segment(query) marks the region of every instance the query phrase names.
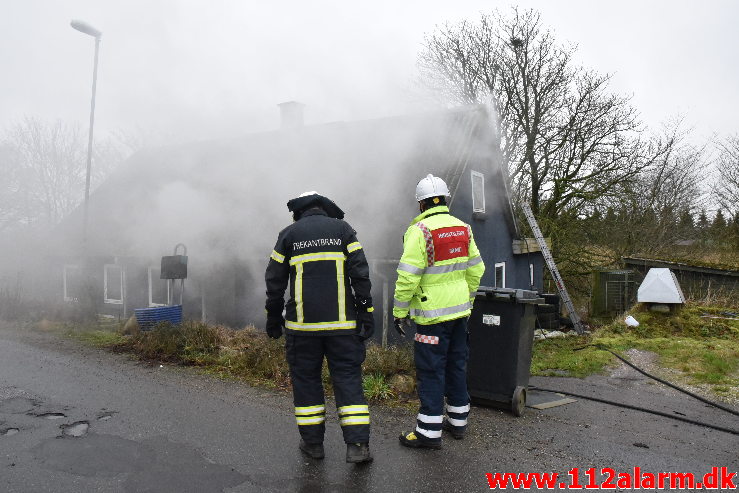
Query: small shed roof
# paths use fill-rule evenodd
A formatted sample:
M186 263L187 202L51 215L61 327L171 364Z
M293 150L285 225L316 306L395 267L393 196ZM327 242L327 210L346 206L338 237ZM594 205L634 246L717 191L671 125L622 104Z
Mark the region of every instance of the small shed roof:
M621 257L625 265L630 265L648 267L663 267L681 271L696 272L714 275L733 277L739 277L739 269L733 268L723 268L713 265L702 263L690 263L686 261L680 261L661 259L634 257Z

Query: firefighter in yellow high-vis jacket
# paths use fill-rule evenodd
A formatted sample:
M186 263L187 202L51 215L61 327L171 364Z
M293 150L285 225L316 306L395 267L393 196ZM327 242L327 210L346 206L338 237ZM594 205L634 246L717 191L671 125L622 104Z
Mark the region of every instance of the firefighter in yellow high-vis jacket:
M467 338L467 322L475 295L485 268L474 240L470 226L451 215L446 204L448 188L442 179L429 174L417 184L416 196L421 212L412 222L405 233L403 253L397 269L398 277L395 288L393 313L397 330L403 335L409 316L416 324L414 355L420 404L415 430L401 434L399 438L402 445L415 448L441 448L442 429L449 431L455 439L464 438L470 406L466 382L466 365L469 353Z

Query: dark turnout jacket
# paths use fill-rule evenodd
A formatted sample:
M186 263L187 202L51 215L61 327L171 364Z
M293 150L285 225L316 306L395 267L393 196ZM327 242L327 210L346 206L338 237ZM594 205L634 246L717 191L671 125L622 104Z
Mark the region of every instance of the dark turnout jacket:
M312 209L303 214L297 221L280 232L266 271L267 300L266 307L268 317L278 317L282 315L285 291L290 280L290 296L285 308L285 332L299 335L340 335L357 333L355 299L370 299L371 284L369 277L369 268L362 248L352 227L343 220L329 217L322 210Z

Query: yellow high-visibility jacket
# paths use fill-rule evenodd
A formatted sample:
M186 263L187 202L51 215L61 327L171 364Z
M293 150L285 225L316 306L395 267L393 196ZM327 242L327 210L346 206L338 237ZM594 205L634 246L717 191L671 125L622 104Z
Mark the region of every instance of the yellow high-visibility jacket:
M436 206L425 211L414 219L404 235L404 250L397 269L398 277L395 287L393 317L403 318L409 315L417 324L427 325L452 320L470 315L473 300L485 267L473 237L470 226L451 215L447 206Z

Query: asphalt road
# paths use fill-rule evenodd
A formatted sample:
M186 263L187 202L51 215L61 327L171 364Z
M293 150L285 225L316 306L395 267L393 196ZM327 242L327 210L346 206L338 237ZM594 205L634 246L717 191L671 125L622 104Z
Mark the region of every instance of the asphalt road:
M414 415L410 411L372 406L372 449L376 461L364 467L344 463L345 449L334 413L328 417L326 459L317 463L303 457L297 449L298 438L290 396L213 378L185 368L144 364L129 357L89 348L49 333L0 326L0 492L226 492L417 491L463 492L488 490L485 472L557 472L563 475L574 467L610 467L628 473L635 465L646 471L708 472L712 466L726 466L735 472L739 463L739 436L585 400L543 411L529 409L520 419L499 410L473 407L468 437L460 442L447 438L441 451L418 451L401 448L396 435L414 425ZM533 383L627 402L739 429L739 419L647 381L634 372L623 371L620 378L594 377L583 380L560 378L534 379Z

